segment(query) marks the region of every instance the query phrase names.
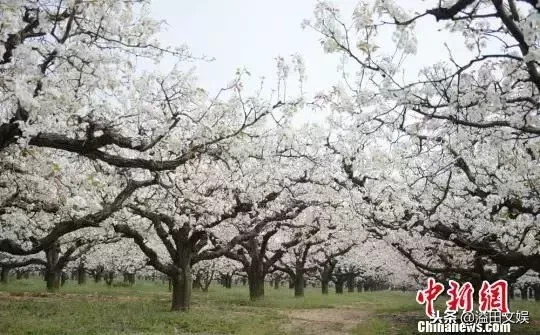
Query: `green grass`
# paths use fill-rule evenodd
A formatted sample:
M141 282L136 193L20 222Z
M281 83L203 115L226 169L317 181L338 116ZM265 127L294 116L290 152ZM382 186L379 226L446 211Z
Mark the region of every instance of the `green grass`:
M24 280L13 280L7 285L0 285L0 334L7 334L171 334L276 334L326 334L316 330L321 325L310 321L292 324L288 316L296 310L328 309L328 313L345 309L357 311L365 316L356 323L353 319L353 327L343 327L339 322L326 324L326 328L336 333L365 334L415 334L417 320L423 319L423 307L416 304L413 293L392 292L352 293L322 295L318 289L307 288L305 298L294 298L292 290L286 288L274 289L266 286L266 296L262 301L250 302L246 287L240 286L226 289L213 285L208 293L194 292L192 309L189 313L171 312L167 285L160 282L138 281L134 287L108 287L102 283L90 283L81 286L69 281L58 294L45 294L44 282L36 279ZM533 322L540 317L540 304L515 300L512 304L512 310L529 310ZM514 327L514 334L538 334L538 323L518 328Z

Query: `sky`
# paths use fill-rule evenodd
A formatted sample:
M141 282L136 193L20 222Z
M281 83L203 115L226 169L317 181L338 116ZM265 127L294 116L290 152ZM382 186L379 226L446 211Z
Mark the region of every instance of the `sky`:
M215 92L229 83L238 68L246 68L251 74L251 82L255 88L260 84L260 77L265 76L265 87L269 92L277 87L276 70L276 57L297 54L302 56L306 64L307 80L304 85L304 92L309 95L328 89L339 80L341 74L337 70L340 56L325 54L320 43L320 36L315 31L301 28L302 21L311 17L317 0L201 0L194 1L176 0L155 0L152 5L152 15L167 22L166 30L159 37L163 43L173 45L186 44L195 56L207 56L215 59L211 62L198 62L196 72L201 86L208 91ZM463 42L453 41L456 37L441 34L437 29L433 18L427 17L417 27L419 39L418 54L408 62L406 68L410 75L415 76L423 65L434 62L448 55L444 46L445 41L452 45L463 45ZM350 19L358 0L335 0L344 17ZM407 0L399 3L421 11L426 2L418 0ZM457 51L457 58L463 52ZM166 67L174 64L160 64Z
M197 73L203 87L211 89L218 89L224 86L232 79L237 68L245 67L252 75L253 82L259 82L258 77L265 76L267 86L276 87L276 57L281 56L286 57L295 53L302 55L306 62L308 81L306 89L313 90L327 88L330 81L336 81L339 76L336 70L338 58L324 53L320 45L318 33L300 28L302 20L310 17L316 1L306 0L295 1L279 0L266 1L256 0L209 0L187 1L158 0L153 3L153 17L167 20L167 30L160 37L164 43L177 44L186 43L194 55L204 55L216 59L208 64L199 63ZM345 0L351 6L357 1Z

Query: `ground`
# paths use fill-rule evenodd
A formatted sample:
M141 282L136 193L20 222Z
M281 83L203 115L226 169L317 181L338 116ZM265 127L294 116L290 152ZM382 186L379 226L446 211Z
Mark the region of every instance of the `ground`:
M424 319L422 307L416 304L413 293L390 292L346 293L338 296L332 292L324 297L317 288L306 289L306 298L294 298L292 290L284 287L276 290L267 286L266 296L262 301L250 302L246 287L239 286L228 289L213 285L208 293L194 292L192 310L188 313L170 312L170 299L167 286L160 282L140 281L133 287L107 287L102 283L91 283L81 286L69 281L58 294L45 293L43 281L35 279L11 281L8 285L0 285L0 333L9 335L16 334L163 334L192 334L207 335L230 334L306 335L371 334L416 334L416 321ZM514 327L512 334L540 334L540 302L514 300L511 304L511 310L528 310L531 315L531 325Z

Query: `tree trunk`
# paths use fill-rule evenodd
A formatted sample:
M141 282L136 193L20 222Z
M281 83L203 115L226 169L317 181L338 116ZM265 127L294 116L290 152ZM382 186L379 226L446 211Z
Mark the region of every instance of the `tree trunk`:
M23 271L21 270L17 270L16 273L16 278L17 280L21 280L23 277Z
M112 271L108 271L105 275L105 281L107 286L111 287L114 279L114 272Z
M280 280L277 278L275 278L274 281L274 289L277 289L275 290L279 289Z
M64 286L67 281L69 278L68 274L65 272L61 272L61 286Z
M221 280L221 284L226 288L230 289L232 286L232 275L230 274L223 274Z
M304 269L300 267L297 267L294 279L294 296L297 297L303 297L304 295L305 282L304 281Z
M329 291L329 280L327 279L322 279L321 282L321 290L323 295L328 295Z
M508 293L509 299L515 299L515 288L513 284L509 284L511 285L508 285Z
M82 285L86 283L86 272L85 268L84 263L80 263L77 269L77 281L79 285Z
M321 281L321 285L322 293L323 295L327 295L329 291L329 284L331 275L333 271L333 267L332 264L326 264L323 269L319 270Z
M528 288L526 287L522 287L518 290L520 290L520 295L522 300L527 300L528 298Z
M213 270L203 278L202 289L203 292L208 292L209 287L214 279L214 270Z
M483 281L480 279L474 279L470 281L473 287L474 292L480 292L480 290L482 286Z
M172 284L172 311L188 311L190 307L191 294L192 290L192 286L191 269L188 264L185 269L181 270L179 274L172 276L171 280Z
M362 292L363 290L363 282L359 280L358 282L357 280L357 292Z
M51 270L53 271L47 271L46 274L46 286L48 291L51 292L56 292L59 290L61 281L61 275L62 275L61 271Z
M344 285L344 280L341 279L343 278L338 278L335 283L335 293L337 294L341 294L343 293Z
M94 275L94 279L95 283L100 283L103 277L104 271L104 267L102 265L98 265L96 269Z
M353 293L355 288L355 276L353 274L349 274L347 277L347 288L349 293Z
M534 300L538 302L539 300L540 302L540 285L536 284L538 285L535 285L533 289L534 289Z
M256 300L264 297L264 283L265 275L263 269L263 264L259 260L253 259L252 262L247 270L250 299L252 300Z
M2 267L0 273L0 281L2 284L6 284L8 283L8 279L10 268L6 267Z
M61 280L62 270L58 265L59 258L60 254L60 244L56 240L49 248L45 249L46 260L45 273L44 275L46 283L47 290L51 292L55 292L59 290Z
M202 290L203 287L202 282L202 273L198 273L195 275L195 279L192 282L192 289L195 290Z
M136 273L129 273L128 276L128 282L130 286L134 286L136 277L135 274Z

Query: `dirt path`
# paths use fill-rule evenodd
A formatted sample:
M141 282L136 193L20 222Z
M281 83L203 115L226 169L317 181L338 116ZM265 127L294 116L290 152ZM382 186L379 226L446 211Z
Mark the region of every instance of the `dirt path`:
M287 315L289 319L289 323L283 326L283 330L287 333L295 334L316 335L340 335L347 334L360 323L366 320L369 316L368 312L356 309L342 308L328 308L326 309L310 309L289 311Z

